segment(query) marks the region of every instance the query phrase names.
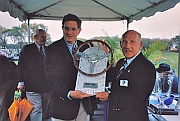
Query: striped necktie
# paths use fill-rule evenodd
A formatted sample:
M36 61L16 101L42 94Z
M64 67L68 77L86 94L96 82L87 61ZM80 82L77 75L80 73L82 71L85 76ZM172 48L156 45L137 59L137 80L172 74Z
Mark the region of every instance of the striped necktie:
M117 75L116 80L118 79L124 70L125 68L126 63L127 65L127 60L125 59L123 63L120 67L119 71Z
M40 46L40 51L41 55L45 56L44 55L44 53L42 47L43 46Z
M77 49L76 45L74 44L73 43L72 51L72 55L74 55L74 54Z

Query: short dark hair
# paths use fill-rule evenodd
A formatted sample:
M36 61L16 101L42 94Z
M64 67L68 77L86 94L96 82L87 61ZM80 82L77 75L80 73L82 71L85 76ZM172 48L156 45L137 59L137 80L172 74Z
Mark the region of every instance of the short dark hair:
M68 13L70 14L68 14L63 17L62 26L63 27L64 27L64 23L68 21L76 21L77 23L78 28L81 28L81 24L82 22L76 15L72 14Z

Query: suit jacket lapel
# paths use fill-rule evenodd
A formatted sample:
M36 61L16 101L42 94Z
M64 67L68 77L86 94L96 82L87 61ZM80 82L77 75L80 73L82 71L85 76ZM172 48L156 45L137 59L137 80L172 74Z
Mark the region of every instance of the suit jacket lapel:
M139 59L143 57L142 53L138 53L140 54L129 64L125 70L131 69L135 67L135 64L136 66L139 62Z
M131 72L132 69L137 68L135 66L137 65L139 60L143 57L142 53L141 53L130 63L122 73L117 80L118 80L125 75ZM123 58L121 63L120 63L118 68L120 69L120 65L122 65L124 59Z

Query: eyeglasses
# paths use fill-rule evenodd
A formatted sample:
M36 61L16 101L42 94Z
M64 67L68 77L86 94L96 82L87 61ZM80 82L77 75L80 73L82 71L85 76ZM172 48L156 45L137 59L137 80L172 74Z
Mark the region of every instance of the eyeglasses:
M74 28L70 28L70 27L65 26L62 28L66 31L71 31L69 30L73 31L77 31L79 29L75 27Z

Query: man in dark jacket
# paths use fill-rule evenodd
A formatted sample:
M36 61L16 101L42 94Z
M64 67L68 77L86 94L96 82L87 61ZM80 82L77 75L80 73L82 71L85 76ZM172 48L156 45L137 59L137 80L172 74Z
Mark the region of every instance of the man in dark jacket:
M82 42L76 39L81 30L81 21L76 15L70 14L66 14L68 15L65 15L62 22L63 38L55 42L49 46L48 47L46 53L47 53L47 57L45 61L46 69L47 79L51 86L51 100L50 98L51 104L50 102L52 120L55 121L87 121L88 119L88 114L92 114L94 110L95 101L95 97L89 97L93 95L87 94L79 90L75 90L76 79L77 75L77 70L74 65L73 60L73 54L72 56L73 46L79 47Z
M123 53L125 57L125 58L120 59L115 67L107 73L107 78L111 83L112 81L112 87L111 92L109 95L109 106L108 121L149 121L148 116L147 104L148 98L151 93L154 86L155 81L156 77L155 67L154 66L150 61L145 58L141 52L141 49L143 45L143 43L141 40L141 35L137 32L133 30L129 30L122 35L122 40L120 44ZM108 96L108 94L104 92L103 96L102 93L97 94L96 96L102 100L107 100Z
M34 37L35 43L34 43L27 45L24 46L20 54L18 66L18 73L19 81L18 87L20 90L24 90L25 88L27 99L34 107L30 114L30 120L33 121L39 121L50 120L49 115L49 111L50 93L50 89L48 83L46 82L45 73L44 59L45 51L46 33L45 31L41 29L37 29L34 35Z
M11 104L13 101L14 96L14 92L16 89L16 85L18 81L17 77L17 73L16 66L12 61L5 56L1 54L0 55L0 121L6 121L6 120L8 116L8 109Z
M174 70L171 68L169 64L165 63L160 63L158 68L156 68L156 70L159 74L163 74L164 76L162 77L166 77L164 78L168 79L168 74L170 74L174 75L173 82L172 81L172 86L171 93L176 93L177 95L178 91L178 78L175 74Z

